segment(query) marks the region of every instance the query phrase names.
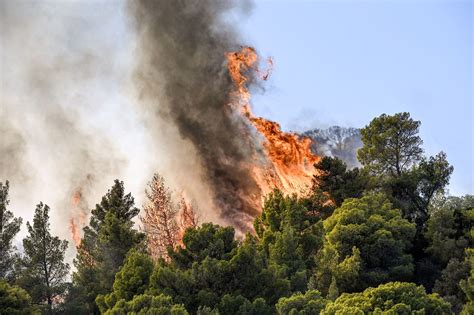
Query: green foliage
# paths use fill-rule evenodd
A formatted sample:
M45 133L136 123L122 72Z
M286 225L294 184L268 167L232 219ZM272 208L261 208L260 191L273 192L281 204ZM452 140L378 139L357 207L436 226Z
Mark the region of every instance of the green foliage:
M263 255L259 252L255 242L252 238L248 238L244 243L233 251L233 255L225 259L207 257L200 262L195 262L190 269L183 269L161 264L157 265L151 277L149 292L155 294L163 293L169 295L178 303L184 304L189 311L196 312L199 306L215 307L220 303L224 296L229 294L235 296L240 295L247 300L252 301L258 298L262 298L271 306L281 296L289 293L289 281L279 277L275 269L266 267ZM185 233L196 233L190 229Z
M69 271L69 265L64 262L64 257L68 244L67 240L61 240L56 236L52 236L50 232L49 213L49 207L40 203L36 207L32 225L27 221L27 226L29 235L23 239L24 256L21 259L21 274L18 283L30 293L34 303L47 303L49 311L52 309L53 302L65 292L66 288L65 279Z
M169 255L173 264L180 268L190 268L194 262L201 262L207 257L218 259L227 259L231 256L231 252L237 247L237 243L234 239L234 230L230 227L220 227L211 223L205 223L198 229L189 229L184 235L182 240L184 246L175 250L170 251Z
M418 227L423 227L429 215L428 208L432 199L436 193L444 192L444 188L449 184L449 179L453 171L453 167L449 165L445 152L441 152L434 156L427 158L423 157L419 164L413 168L411 172L402 176L398 179L394 179L387 181L387 186L389 186L396 201L401 205L405 212L406 217L417 223Z
M135 314L139 315L143 314L172 315L187 315L189 314L183 306L178 304L174 304L171 297L162 294L157 296L153 296L145 294L134 296L132 301L119 300L112 309L106 311L103 315L126 314Z
M389 174L393 176L400 176L404 173L409 171L411 167L421 160L423 151L421 148L422 141L418 134L421 122L415 121L411 118L409 113L405 112L396 114L392 116L384 114L372 120L369 125L361 129L361 138L364 145L358 152L358 160L374 174Z
M106 214L106 216L103 225L100 230L97 244L100 254L97 262L97 266L100 272L98 273L100 284L103 288L108 288L112 287L115 274L123 263L128 251L141 242L142 236L133 227L133 222L129 220L122 221L112 213L110 212Z
M328 299L334 299L339 292L339 286L343 292L354 290L358 280L361 270L361 263L360 250L353 246L351 254L341 259L334 246L326 245L318 254L316 257L317 265L310 287L320 289L325 294Z
M465 249L473 246L472 236L470 234L470 229L474 222L474 201L473 197L468 195L463 197L447 197L440 195L433 199L429 208L429 212L430 216L427 222L426 227L420 242L417 243L420 251L417 256L422 258L417 261L416 276L416 282L423 285L430 291L433 287L437 279L442 276L442 272L446 267L449 261L456 259L460 262L464 260Z
M0 278L12 281L14 277L13 272L13 266L16 258L14 252L16 249L13 243L14 238L20 230L22 219L14 217L11 211L7 210L7 207L9 203L8 195L9 189L9 183L7 180L5 184L0 182Z
M315 176L314 185L313 189L318 188L325 192L329 193L329 194L337 207L341 205L344 200L348 198L357 198L361 197L363 192L368 186L368 178L361 169L357 168L350 170L347 169L347 165L340 159L331 157L323 157L315 166L319 175Z
M98 309L95 303L96 297L100 294L107 294L112 288L116 273L122 265L129 250L139 245L143 239L143 234L134 229L132 220L140 210L134 206L134 198L129 194L125 194L123 182L115 180L114 184L92 212L89 226L84 228L84 235L74 261L77 270L73 275L74 291L77 295L76 299L82 300L84 307L84 312L91 313L97 313Z
M389 201L381 194L364 196L359 199L347 199L340 208L336 209L333 215L324 221L325 240L323 249L319 252L317 258L316 285L323 293L327 293L333 277L336 279L338 287L341 292L349 292L362 289L392 280L408 279L413 271L412 259L408 252L415 233L415 226L402 218L400 213L397 209L393 209Z
M471 228L474 224L474 196L467 195L463 197L453 197L443 198L431 206L430 213L430 217L427 223L427 228L425 236L429 244L426 250L437 262L443 266L447 264L450 259L455 258L463 261L465 249L473 246L473 241L470 232Z
M217 307L219 314L240 315L269 315L273 314L273 308L267 305L264 299L258 298L251 302L243 296L239 295L235 296L227 294L221 300Z
M14 286L10 286L6 281L0 280L0 314L18 315L29 314L40 314L40 312L37 308L32 305L32 300L26 291L18 287Z
M116 179L112 187L102 199L100 203L91 211L92 216L90 222L90 226L98 233L100 230L101 226L104 222L108 213L112 213L118 219L123 222L130 221L139 214L139 209L135 207L134 199L131 195L131 193L125 195L124 183Z
M148 289L149 280L153 270L153 263L148 254L140 252L136 250L131 250L119 272L115 276L115 280L113 286L113 291L109 294L105 295L100 295L96 298L96 302L102 313L109 309L113 308L116 302L122 300L128 301L133 299L134 296L142 294Z
M474 313L474 248L470 248L466 250L466 259L470 266L470 273L468 278L460 281L460 285L465 294L467 298L467 302L464 306L461 314L466 315ZM474 231L474 227L471 231L471 235Z
M310 290L303 294L299 293L293 295L289 297L284 297L280 299L276 305L276 309L279 315L306 315L319 314L325 307L328 301L322 297L319 291L315 290Z
M170 251L170 262L158 261L151 273L151 261L144 254L131 251L124 265L116 276L112 291L106 295L99 295L97 302L102 312L110 312L128 307L130 302L140 295L157 296L163 294L172 298L175 303L184 305L187 310L193 313L198 311L202 314L219 312L227 314L229 309L240 314L269 314L273 312L273 306L281 296L289 295L290 285L290 280L282 276L278 267L268 266L266 262L266 257L259 248L256 239L248 235L244 242L238 246L233 238L234 232L232 228L224 228L211 224L205 224L200 228L192 228L187 230L183 238L184 247L175 251Z
M254 226L257 234L260 238L264 238L264 234L266 231L275 232L280 232L286 227L291 227L300 231L318 221L317 217L310 214L308 210L302 202L300 202L296 196L284 196L282 192L276 189L265 198L262 214L255 219Z
M362 292L349 294L347 293L342 294L336 301L330 302L322 313L327 315L338 314L435 314L451 314L450 305L435 294L427 294L422 286L417 286L413 283L391 282L379 286L375 288L369 288Z
M449 183L449 179L453 171L453 167L450 165L444 152L437 153L437 155L422 159L415 170L415 174L417 178L417 185L416 187L419 200L417 206L420 208L427 208L432 198L436 192L442 191Z
M418 135L420 122L412 119L408 113L399 113L392 116L384 114L372 120L369 125L361 129L363 146L358 152L358 158L368 173L373 175L371 187L382 189L390 197L392 202L403 211L404 217L416 223L419 232L423 230L425 222L428 218L428 205L435 194L442 191L446 186L453 171L453 167L449 165L445 153L441 152L436 156L427 158L423 156L421 147L422 141Z
M280 266L287 277L298 277L297 273L301 274L307 268L314 266L314 261L313 257L322 244L322 226L320 223L320 214L307 207L315 205L307 199L300 199L295 196L284 196L281 191L277 190L267 196L264 203L262 214L255 219L254 225L256 232L270 265Z
M462 310L464 303L466 303L466 297L463 291L460 286L460 281L465 279L469 276L470 266L468 260L460 261L456 258L452 258L449 262L444 270L442 271L441 276L435 283L433 290L433 292L437 293L444 298L443 299L447 301L451 304L453 312L457 314Z
M313 179L313 184L308 194L304 197L299 199L299 202L307 208L309 216L313 217L313 220L321 220L326 218L330 216L333 212L335 208L334 203L331 199L330 195L326 192L319 188L315 179Z

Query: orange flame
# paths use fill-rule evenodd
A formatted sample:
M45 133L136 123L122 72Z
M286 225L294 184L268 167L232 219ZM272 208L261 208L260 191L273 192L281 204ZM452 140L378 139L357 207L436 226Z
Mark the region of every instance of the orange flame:
M82 228L86 225L87 215L86 208L83 204L83 200L82 196L81 189L77 189L73 194L71 198L71 203L73 207L73 212L72 210L70 221L69 228L71 232L71 237L76 247L79 247L82 238L81 233Z
M81 237L79 229L74 219L72 217L70 220L70 229L72 238L76 247L80 247L79 246L81 242Z
M283 132L278 123L254 116L251 111L250 102L250 95L247 86L252 75L256 74L259 79L265 80L269 77L273 64L272 59L268 59L266 72L258 69L258 57L254 49L250 47L243 47L240 52L227 53L228 70L236 88L233 102L231 106L246 117L251 124L261 136L262 143L265 150L265 157L268 163L265 167L258 165L253 166L254 177L261 190L261 198L275 188L279 189L288 194L296 193L300 194L309 187L316 172L313 165L321 159L310 151L311 139L288 132Z

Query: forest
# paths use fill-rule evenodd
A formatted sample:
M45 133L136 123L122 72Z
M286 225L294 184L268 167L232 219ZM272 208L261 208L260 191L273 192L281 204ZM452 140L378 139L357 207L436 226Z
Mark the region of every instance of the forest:
M222 314L474 314L474 250L473 245L474 195L452 196L447 189L453 169L443 152L430 156L425 155L419 133L421 123L405 112L377 117L360 130L363 144L356 155L361 167L350 168L338 158L324 157L314 165L318 174L305 194L287 195L276 189L265 197L260 214L254 218L253 230L242 236L231 226L220 226L210 222L201 222L196 210L184 201L176 202L163 177L155 173L147 187L147 204L140 210L122 181L116 180L91 212L72 266L64 258L69 242L52 234L48 205L41 202L35 207L33 222L26 222L27 233L20 248L14 244L24 221L9 210L9 187L16 184L5 179L0 185L0 314Z

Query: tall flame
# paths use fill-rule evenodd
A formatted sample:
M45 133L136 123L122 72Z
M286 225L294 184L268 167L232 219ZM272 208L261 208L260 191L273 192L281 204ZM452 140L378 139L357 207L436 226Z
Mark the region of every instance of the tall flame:
M84 203L82 196L82 192L80 188L73 193L71 199L71 203L73 207L71 214L70 222L69 227L71 232L71 236L74 243L76 247L79 247L82 238L81 233L82 228L86 225L87 215L87 208Z
M243 47L241 51L228 53L226 55L228 62L228 70L236 88L233 102L231 106L239 113L245 116L258 133L265 152L267 162L264 168L257 164L253 168L254 176L261 190L261 198L275 188L279 189L288 194L301 194L310 186L316 171L313 165L321 159L311 152L311 138L302 137L294 133L282 131L278 123L260 117L256 117L251 113L250 98L250 93L247 86L252 77L263 80L267 79L271 71L273 63L269 58L267 70L261 71L258 67L258 57L255 50L250 47Z

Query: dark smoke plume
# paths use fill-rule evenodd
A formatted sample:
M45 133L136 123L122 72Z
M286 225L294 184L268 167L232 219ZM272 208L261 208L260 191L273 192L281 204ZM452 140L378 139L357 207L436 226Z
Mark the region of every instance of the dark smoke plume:
M224 21L235 8L247 11L248 3L237 2L204 0L196 1L175 0L171 1L139 0L131 2L130 7L138 33L137 64L136 80L142 104L146 111L161 121L170 121L177 129L181 137L193 145L202 169L202 180L208 184L212 192L215 205L223 219L242 229L248 229L247 224L256 211L249 201L249 197L259 193L258 187L251 175L249 166L257 151L254 145L252 130L243 118L233 113L229 105L233 84L227 71L225 53L240 49L237 34L233 27Z

